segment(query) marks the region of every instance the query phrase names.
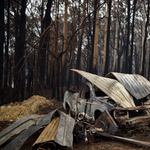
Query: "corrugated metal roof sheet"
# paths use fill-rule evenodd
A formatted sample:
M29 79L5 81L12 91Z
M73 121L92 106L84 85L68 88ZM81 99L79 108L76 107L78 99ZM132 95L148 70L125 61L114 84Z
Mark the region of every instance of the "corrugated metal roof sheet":
M24 130L30 126L39 122L44 116L45 115L30 115L23 117L18 120L11 125L9 126L0 133L0 145L1 145L6 142L9 138L15 135L20 133L20 132Z
M58 126L59 121L59 117L55 117L57 118L53 118L53 119L50 123L43 131L33 145L39 144L47 142L52 141L52 140L55 141L56 134Z
M75 121L73 118L68 115L64 114L66 113L61 112L60 120L59 123L57 132L55 142L56 142L61 145L63 146L67 146L68 147L73 148L73 132Z
M54 141L62 146L66 146L72 148L73 148L73 132L74 124L75 122L73 118L68 115L67 115L61 111L60 112L60 116L55 118L53 118L53 119L50 123L43 131L33 145L33 149L41 144L41 146L45 143L50 143L48 142Z
M76 69L72 69L72 71L74 71L78 73L84 77L88 80L95 85L106 94L116 102L120 104L123 107L134 107L135 105L132 97L129 93L124 87L123 85L116 80L104 77L103 77L82 71Z
M147 79L140 75L134 74L128 74L113 72L110 73L105 76L107 77L117 79L131 94L132 95L137 99L140 99L145 97L150 94L150 83Z
M39 131L40 129L45 128L45 126L49 124L50 123L53 116L58 116L59 113L57 109L54 110L45 116L42 115L41 117L42 117L40 121L36 122L37 125L35 126L31 126L29 127L20 134L7 145L6 146L5 148L4 146L4 150L19 150L27 139L34 134L34 133ZM20 120L16 121L13 125L8 127L9 130L14 131L11 129L18 128L16 127L20 126L20 121L18 121ZM22 118L20 119L21 121L21 125L24 121L28 120L28 116L25 116L26 119ZM5 134L4 132L3 134Z
M31 126L29 127L20 134L13 140L7 145L2 149L5 150L20 150L20 149L26 140L32 135L36 132L40 130L42 128L39 126Z

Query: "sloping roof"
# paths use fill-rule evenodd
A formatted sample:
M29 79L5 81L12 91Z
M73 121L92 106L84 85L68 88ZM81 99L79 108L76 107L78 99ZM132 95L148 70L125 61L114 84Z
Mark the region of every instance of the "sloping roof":
M74 71L78 73L84 77L96 86L111 98L116 102L120 104L121 106L126 108L127 107L134 107L135 105L133 99L133 98L120 82L117 81L117 80L104 77L103 77L82 71L76 69L72 69L72 71Z
M111 78L116 79L127 89L129 93L137 99L137 100L145 97L150 94L150 83L147 79L140 75L134 74L128 74L113 72L110 73L105 76Z

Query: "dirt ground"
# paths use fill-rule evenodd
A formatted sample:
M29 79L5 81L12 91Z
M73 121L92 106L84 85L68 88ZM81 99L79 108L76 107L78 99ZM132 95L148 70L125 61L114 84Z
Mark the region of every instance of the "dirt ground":
M33 96L27 100L25 100L22 102L11 103L8 105L0 106L0 131L1 131L18 119L24 116L34 114L47 114L53 110L57 108L58 108L63 111L62 102L58 102L57 100L48 100L41 96L35 95ZM74 142L73 149L74 150L147 150L148 148L141 147L131 144L110 139L106 138L98 137L90 137L87 143L83 140L82 141ZM150 126L147 126L143 128L140 128L140 130L134 130L136 129L128 130L120 129L120 130L117 134L120 136L145 141L150 143ZM30 149L30 148L32 144L32 140L28 140L21 149L24 150ZM68 148L60 148L63 150L71 150ZM34 141L36 138L35 139L35 134L33 139L33 137L31 137Z

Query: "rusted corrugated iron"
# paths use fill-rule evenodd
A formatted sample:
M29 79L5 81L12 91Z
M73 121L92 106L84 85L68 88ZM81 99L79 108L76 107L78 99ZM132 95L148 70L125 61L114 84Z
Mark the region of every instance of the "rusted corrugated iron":
M54 146L55 148L55 143L57 143L62 146L66 146L72 148L73 148L73 132L74 124L75 122L73 118L60 111L60 116L53 119L50 123L43 131L36 141L33 145L33 149L37 149L38 146L39 150L41 148L47 147L48 145L50 146Z
M138 100L139 99L141 99L145 97L150 94L150 83L147 79L140 75L134 74L128 74L113 72L112 72L108 74L107 73L106 77L116 79L128 90L131 94L132 95Z
M49 144L50 141L55 141L55 139L57 131L59 121L59 117L55 117L57 118L53 118L53 119L50 123L43 131L33 145L33 146L38 145L40 145L38 147L39 149L48 144Z
M116 80L104 77L103 77L82 71L76 69L72 69L72 71L74 71L78 73L84 77L101 90L107 95L115 101L115 102L120 104L121 106L126 108L127 107L134 107L135 105L132 97L129 93L124 87L121 83Z

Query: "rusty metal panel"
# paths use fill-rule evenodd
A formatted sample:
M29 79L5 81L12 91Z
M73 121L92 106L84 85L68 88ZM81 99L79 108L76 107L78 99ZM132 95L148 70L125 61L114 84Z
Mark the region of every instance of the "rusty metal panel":
M74 112L76 109L76 101L72 101L72 100L76 100L76 99L78 95L78 93L74 93L69 91L66 91L64 95L63 106L66 111L66 104L67 102L69 106Z
M135 105L134 100L133 102L133 98L120 82L119 82L116 80L104 77L103 77L82 71L76 69L72 69L72 71L74 71L78 73L84 77L101 90L107 95L111 98L117 103L119 103L122 107L126 108L127 107L134 107Z
M52 140L54 141L55 139L58 126L59 121L59 117L55 117L57 118L53 118L49 125L45 128L38 138L33 145L33 146L37 144L41 144Z
M68 115L64 114L66 113L61 112L60 120L59 123L57 132L55 142L56 142L61 145L63 146L67 146L68 147L73 148L73 132L75 121L73 118Z
M75 122L73 118L60 111L60 116L58 117L53 118L53 119L50 123L43 131L36 141L33 145L33 149L36 149L36 147L42 148L46 145L50 145L50 143L53 145L55 145L54 141L60 145L62 146L66 146L72 148L73 148L73 132L74 124Z
M104 132L111 134L115 134L116 130L117 132L118 127L116 123L107 110L105 111L104 111L96 121L95 123L95 127L100 128L102 128Z
M128 74L113 72L112 72L108 74L107 73L106 77L116 79L128 90L131 94L132 95L138 100L139 99L141 99L145 97L150 94L150 83L147 79L140 75L134 74Z

